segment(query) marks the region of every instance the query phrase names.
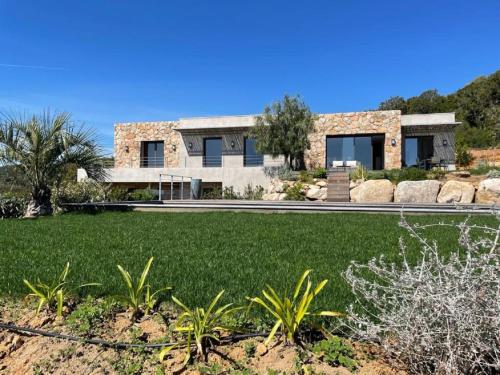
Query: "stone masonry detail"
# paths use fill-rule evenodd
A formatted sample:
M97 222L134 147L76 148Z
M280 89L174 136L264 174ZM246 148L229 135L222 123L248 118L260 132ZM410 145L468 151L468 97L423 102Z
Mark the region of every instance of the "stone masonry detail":
M325 166L326 154L326 136L331 135L381 134L385 134L384 155L384 166L386 169L401 168L401 113L398 109L393 111L379 111L324 114L318 115L313 131L309 136L311 147L305 154L306 165L310 168ZM396 140L396 146L391 145L392 139Z
M175 129L179 124L175 121L169 121L165 122L150 122L122 123L115 125L114 134L115 168L140 168L141 146L141 142L146 141L164 141L164 163L165 167L172 167L174 168L179 166L179 150L181 146L181 136Z

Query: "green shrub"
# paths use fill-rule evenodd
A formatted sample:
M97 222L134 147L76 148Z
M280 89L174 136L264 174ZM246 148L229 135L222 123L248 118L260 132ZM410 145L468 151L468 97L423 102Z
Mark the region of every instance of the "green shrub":
M359 164L354 170L350 172L350 178L353 180L365 180L367 177L368 172L366 168L361 164Z
M268 345L275 335L280 328L282 333L285 337L285 342L290 342L296 344L301 343L300 329L304 319L314 316L323 316L336 317L343 314L332 311L324 311L314 312L311 305L317 296L327 283L327 279L322 281L314 287L309 276L312 270L306 270L299 279L292 294L289 289L280 294L274 290L271 286L267 285L267 290L262 290L262 297L256 297L248 299L253 303L262 307L275 319L275 323L268 336L264 344ZM304 281L306 286L303 289Z
M305 170L303 170L299 172L298 181L305 183L314 183L312 175L307 171Z
M203 199L207 199L211 200L216 199L222 199L222 189L218 186L214 186L203 190Z
M234 200L241 199L241 195L234 191L234 190L233 186L225 186L222 192L222 198L225 199L230 200Z
M17 218L22 217L26 208L27 200L18 196L11 194L7 193L0 196L0 219L9 218Z
M384 170L371 170L367 172L366 177L367 180L372 180L385 179L387 178L386 173Z
M456 163L459 167L465 167L469 166L472 162L474 158L470 152L467 144L463 142L457 142L456 147L455 153Z
M290 167L289 167L285 165L281 165L281 166L264 167L264 171L265 175L271 178L277 178L281 180L287 180L291 181L296 180L296 176Z
M132 201L149 201L154 200L155 196L151 189L147 188L149 189L137 189L130 193L129 194L129 199Z
M197 357L201 359L206 357L207 348L215 343L220 341L220 335L222 331L232 332L236 329L224 323L225 318L235 314L242 307L233 307L232 302L219 307L219 301L224 293L223 289L212 301L207 308L196 307L192 309L188 307L176 297L172 296L172 300L181 308L182 312L177 320L175 330L182 333L186 336L186 355L184 361L186 365L191 356L191 344L193 340L196 348ZM161 361L163 361L165 355L175 348L178 348L183 344L179 343L162 349L159 355Z
M342 339L336 336L333 336L327 340L323 340L315 344L312 348L312 350L315 354L319 355L322 360L333 366L343 366L352 371L356 370L357 366L357 363L354 358L354 349Z
M105 201L106 195L106 190L104 185L89 179L80 182L72 181L66 182L54 189L53 194L54 203L57 205L63 203L76 203L97 202L101 202Z
M433 169L429 171L428 170L427 177L429 179L439 180L441 179L445 176L447 172L445 170L441 169Z
M398 183L402 181L410 181L427 180L427 171L425 170L413 167L409 168L395 169L385 171L386 178L394 182Z
M305 201L305 196L303 192L303 190L304 186L300 183L296 183L292 186L288 186L285 191L286 195L285 200L301 201Z
M496 168L489 171L486 175L487 178L500 178L500 168Z
M107 196L107 200L114 202L127 201L128 199L128 190L117 186L112 186L108 192Z
M50 284L42 282L39 278L36 282L30 282L26 279L22 280L31 292L25 297L30 298L32 297L38 300L36 314L38 314L44 306L47 306L50 310L55 308L57 312L57 316L62 316L63 310L63 303L71 296L72 292L67 287L68 282L66 280L69 270L69 263L67 263L64 269L58 278L55 278ZM79 286L78 288L82 288L88 286L98 286L101 284L95 283L87 283Z
M476 167L469 170L472 176L473 175L486 175L491 171L500 171L500 167L493 166L486 163L482 163L484 164L481 164Z
M315 178L322 179L327 178L327 169L322 167L320 167L315 169L314 169L312 173L313 178Z
M245 188L243 193L243 197L242 198L246 200L262 200L263 195L265 190L262 186L258 185L257 185L254 189L252 185L248 184Z
M125 294L117 296L117 297L120 302L133 310L132 318L137 318L141 312L147 315L156 305L159 300L157 296L160 293L168 291L173 288L167 286L159 289L153 292L150 284L147 283L147 278L154 258L152 256L146 264L140 276L135 279L131 276L129 272L119 265L117 267L121 275L127 291Z

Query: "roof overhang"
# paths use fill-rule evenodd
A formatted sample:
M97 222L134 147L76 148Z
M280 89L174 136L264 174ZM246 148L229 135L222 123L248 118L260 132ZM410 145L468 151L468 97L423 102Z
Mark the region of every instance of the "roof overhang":
M244 115L242 116L219 116L205 117L183 118L179 119L179 124L176 130L185 133L195 133L207 131L213 132L214 131L236 131L248 129L250 127L254 126L256 115Z
M446 126L446 127L459 125L460 122L455 121L455 112L449 113L439 113L423 114L401 115L401 123L402 127L420 127L424 128L429 127L435 127Z

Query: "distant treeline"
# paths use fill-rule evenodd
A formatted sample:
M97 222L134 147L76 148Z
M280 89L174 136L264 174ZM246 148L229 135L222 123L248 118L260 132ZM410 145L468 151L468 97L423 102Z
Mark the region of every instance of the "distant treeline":
M457 141L472 147L482 148L500 145L500 69L491 75L479 77L454 93L447 95L440 95L437 90L427 90L417 96L406 99L400 96L394 96L380 103L378 110L401 110L403 114L446 112L456 112L457 120L462 122L457 131Z

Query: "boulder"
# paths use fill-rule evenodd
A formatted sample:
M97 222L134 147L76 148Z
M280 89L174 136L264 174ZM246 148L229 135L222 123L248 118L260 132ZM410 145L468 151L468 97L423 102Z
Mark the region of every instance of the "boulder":
M486 179L480 182L476 195L475 199L476 203L489 204L496 204L500 203L500 178L489 178L491 179Z
M423 180L421 181L406 181L400 182L397 186L395 190L394 197L394 201L398 203L436 203L438 194L440 187L440 182L435 180Z
M266 193L268 194L263 194L262 199L266 201L272 201L279 200L280 193Z
M352 189L362 184L365 181L362 179L359 179L355 180L350 180L349 184L349 188Z
M316 185L320 187L325 187L327 186L327 182L325 181L320 181L316 182Z
M467 182L455 181L447 181L442 187L437 198L437 203L472 203L474 197L475 189L472 183Z
M320 198L321 194L321 188L314 186L308 189L306 193L306 198L310 199L311 200L317 200Z
M284 191L284 183L282 182L277 182L274 186L274 192L277 193L283 193Z
M383 179L378 180L369 180L364 182L350 190L350 197L352 202L368 202L381 203L392 202L393 198L393 193L394 189L392 184L389 180Z
M307 190L306 194L306 198L310 200L326 200L327 196L327 188L314 187Z

